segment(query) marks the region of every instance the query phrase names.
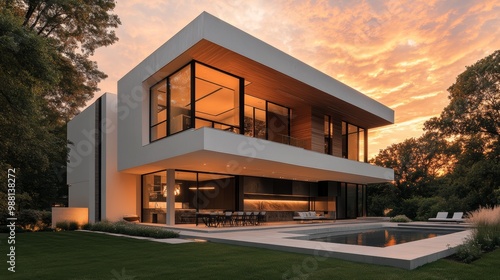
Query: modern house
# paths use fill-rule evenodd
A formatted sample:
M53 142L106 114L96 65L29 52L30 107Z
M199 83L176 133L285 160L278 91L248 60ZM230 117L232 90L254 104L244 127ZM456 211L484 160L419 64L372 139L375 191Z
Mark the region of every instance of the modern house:
M69 207L88 208L88 221L119 220L126 215L138 215L142 222L171 224L194 223L194 212L231 210L266 211L268 220L292 220L294 211L315 211L337 219L355 218L366 215L366 184L392 181L394 176L392 170L367 163L368 130L395 122L393 110L294 58L207 13L204 12L119 80L117 95L107 93L67 124L71 151L68 165Z

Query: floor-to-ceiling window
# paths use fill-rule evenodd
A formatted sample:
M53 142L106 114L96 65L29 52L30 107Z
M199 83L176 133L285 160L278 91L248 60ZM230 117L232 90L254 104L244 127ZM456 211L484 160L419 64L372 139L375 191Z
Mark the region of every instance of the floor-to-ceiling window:
M358 205L357 194L357 185L355 184L347 184L346 193L346 205L347 209L346 214L346 218L351 219L355 219L358 215L357 216L358 208L357 210Z
M326 115L324 117L324 153L332 155L333 153L333 133L334 129L332 120L332 116Z
M195 63L195 106L196 110L195 114L196 122L195 127L197 128L206 126L228 131L239 133L240 127L240 78L228 74L211 67L199 63Z
M248 136L264 139L280 143L295 145L291 140L290 133L290 117L291 111L289 108L249 95L245 95L244 134Z
M290 109L286 107L276 104L269 102L267 104L267 139L274 142L282 143L286 144L290 144Z
M263 139L266 139L266 129L267 125L266 120L266 101L262 99L254 97L249 95L245 95L245 103L244 126L244 134L247 136Z
M338 213L337 218L342 219L354 219L357 217L362 217L366 215L366 185L353 184L347 183L340 183L340 194L337 198L337 209Z
M169 130L169 135L177 133L190 128L191 126L191 113L192 109L191 102L191 65L187 65L169 77L168 78L169 100L170 109L169 120L170 125Z
M182 171L176 170L174 191L175 199L175 223L195 223L195 213L201 211L223 211L228 210L232 211L236 210L236 181L234 176L230 175L188 171ZM167 179L167 171L159 171L151 174L146 174L142 176L142 221L146 223L166 223Z
M149 223L166 223L166 185L167 179L165 170L164 171L148 174L142 176L142 222Z
M240 100L243 95L243 79L224 72L198 62L193 61L150 88L150 140L154 141L185 130L190 128L210 127L240 134Z
M342 157L363 162L367 162L367 131L360 127L350 124L346 122L342 122Z
M151 100L151 110L150 129L151 141L166 137L167 135L167 97L166 80L162 80L151 88L150 92Z

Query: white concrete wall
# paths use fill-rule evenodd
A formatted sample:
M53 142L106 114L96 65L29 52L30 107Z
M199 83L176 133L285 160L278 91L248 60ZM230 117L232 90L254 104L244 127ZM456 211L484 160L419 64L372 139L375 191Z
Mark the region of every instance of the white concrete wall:
M67 221L69 222L73 221L77 222L79 226L81 226L88 223L88 208L84 207L80 208L81 207L52 207L52 228L55 228L58 221L59 222Z
M102 148L102 153L105 160L102 160L102 214L102 218L113 221L121 220L124 215L136 215L140 216L140 191L140 176L118 172L117 167L117 98L115 94L106 93L102 98L102 103L103 111L102 115L103 125Z
M68 123L67 128L67 139L73 143L68 146L70 148L69 157L69 162L67 165L67 182L69 186L68 195L69 207L84 207L89 209L88 213L90 217L93 217L95 212L94 206L95 188L95 110L95 104L92 104Z

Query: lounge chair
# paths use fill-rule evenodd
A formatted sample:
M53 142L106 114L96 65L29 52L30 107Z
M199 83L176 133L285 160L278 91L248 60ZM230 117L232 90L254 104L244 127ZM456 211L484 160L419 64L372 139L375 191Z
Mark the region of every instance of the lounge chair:
M438 212L438 216L435 218L430 218L429 221L446 222L458 222L456 223L464 222L463 216L463 212L454 212L452 218L438 218L439 214ZM446 213L444 212L439 212L442 213Z
M441 221L445 219L447 219L448 213L449 212L438 212L435 218L430 218L427 220L432 221Z
M450 219L451 221L459 223L460 222L464 222L463 216L463 212L454 212L454 213L451 219Z

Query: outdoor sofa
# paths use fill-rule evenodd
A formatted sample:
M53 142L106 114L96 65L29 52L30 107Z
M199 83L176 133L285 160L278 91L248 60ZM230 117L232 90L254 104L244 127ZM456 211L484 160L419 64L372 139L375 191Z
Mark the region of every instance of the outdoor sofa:
M324 220L328 220L328 218L322 215L317 215L315 211L309 211L305 212L297 212L299 216L295 216L294 215L293 220L304 221Z

